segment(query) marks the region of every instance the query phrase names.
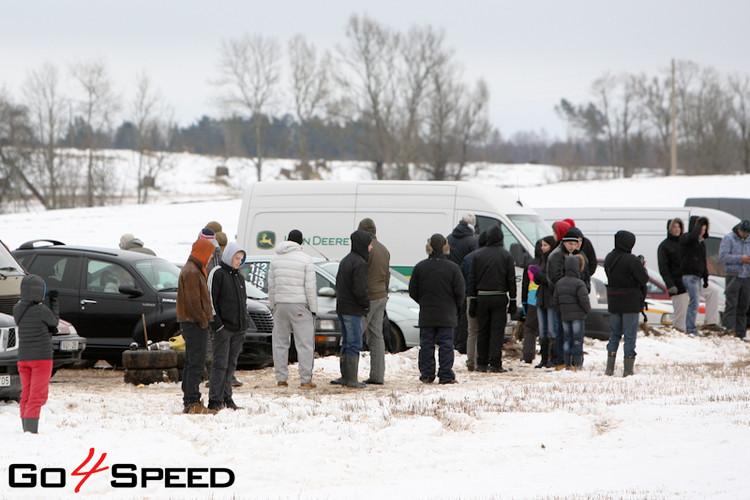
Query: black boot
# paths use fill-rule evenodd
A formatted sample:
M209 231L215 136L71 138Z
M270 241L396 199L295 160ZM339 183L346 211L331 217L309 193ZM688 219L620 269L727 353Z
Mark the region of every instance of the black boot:
M207 408L213 410L218 411L224 408L225 406L223 401L215 400L209 400Z
M614 375L614 370L617 352L616 351L614 352L608 351L607 364L606 363L605 375L610 376Z
M635 357L625 357L624 360L624 366L623 377L626 377L634 374L634 365Z
M543 368L547 365L549 356L549 352L548 348L549 342L548 338L540 341L540 348L541 360L534 368Z
M243 408L241 407L240 407L233 401L232 397L228 397L224 399L224 405L225 407L233 410L238 410Z
M331 384L339 385L343 385L344 383L345 376L344 355L340 355L339 360L341 377L337 379L333 380L330 381Z
M548 350L547 363L544 367L551 368L555 368L555 350L554 348L555 344L554 339L548 339Z
M358 381L358 375L359 355L344 355L345 376L343 385L348 388L354 388L358 389L365 388L366 384Z
M34 434L38 433L38 427L39 419L37 418L26 418L28 419L23 419L25 420L25 424L24 428L25 432L34 433Z

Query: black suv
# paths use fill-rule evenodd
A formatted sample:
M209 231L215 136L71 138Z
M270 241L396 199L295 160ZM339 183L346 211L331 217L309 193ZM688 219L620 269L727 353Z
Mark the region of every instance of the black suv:
M69 246L55 240L33 240L22 245L12 253L30 273L37 274L45 280L49 289L58 289L60 316L74 325L79 334L86 338L86 348L83 357L90 359L104 359L114 365L120 365L122 352L134 341L144 345L144 325L146 336L153 342L165 340L179 333L179 325L176 321L176 305L179 268L167 260L142 253L113 249ZM252 322L247 332L241 360L249 364L263 364L267 362L272 326L271 314L264 305L248 300L248 310Z

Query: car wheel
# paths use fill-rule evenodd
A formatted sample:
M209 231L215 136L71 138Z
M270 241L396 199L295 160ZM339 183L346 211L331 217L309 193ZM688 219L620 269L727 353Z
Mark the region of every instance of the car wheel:
M406 350L405 340L402 333L396 324L389 322L390 340L390 352L395 353L402 352Z
M153 369L176 368L178 361L176 351L166 350L158 350L154 351L144 350L129 350L122 353L122 366L127 369Z

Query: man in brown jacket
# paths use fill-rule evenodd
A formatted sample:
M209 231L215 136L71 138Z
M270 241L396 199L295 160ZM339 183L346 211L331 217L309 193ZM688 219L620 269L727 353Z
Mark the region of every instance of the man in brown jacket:
M388 297L390 274L390 254L384 245L376 239L376 227L372 219L366 218L359 223L358 229L366 231L372 235L372 248L367 259L368 269L368 289L370 304L369 311L362 321L362 329L364 337L370 352L370 376L364 382L368 384L377 384L381 386L384 382L385 360L385 346L383 334L384 315Z
M214 244L205 239L199 239L193 244L191 253L179 276L177 300L177 320L180 325L185 344L186 355L183 373L182 387L184 408L183 413L192 414L215 414L217 410L210 410L203 405L200 392L200 383L206 356L209 324L213 320L212 305L207 285L207 275L206 266L214 251Z

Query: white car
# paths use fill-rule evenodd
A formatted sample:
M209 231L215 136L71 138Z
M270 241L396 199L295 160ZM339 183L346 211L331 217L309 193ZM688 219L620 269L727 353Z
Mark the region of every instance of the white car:
M386 307L386 313L392 341L391 352L399 352L419 345L419 330L418 325L419 305L408 296L408 278L391 268L391 275L389 297ZM330 312L335 314L336 302L336 277L339 262L333 261L320 260L315 262L318 298L318 312ZM267 281L268 266L272 256L268 255L247 256L241 270L246 280L266 294L268 290Z

